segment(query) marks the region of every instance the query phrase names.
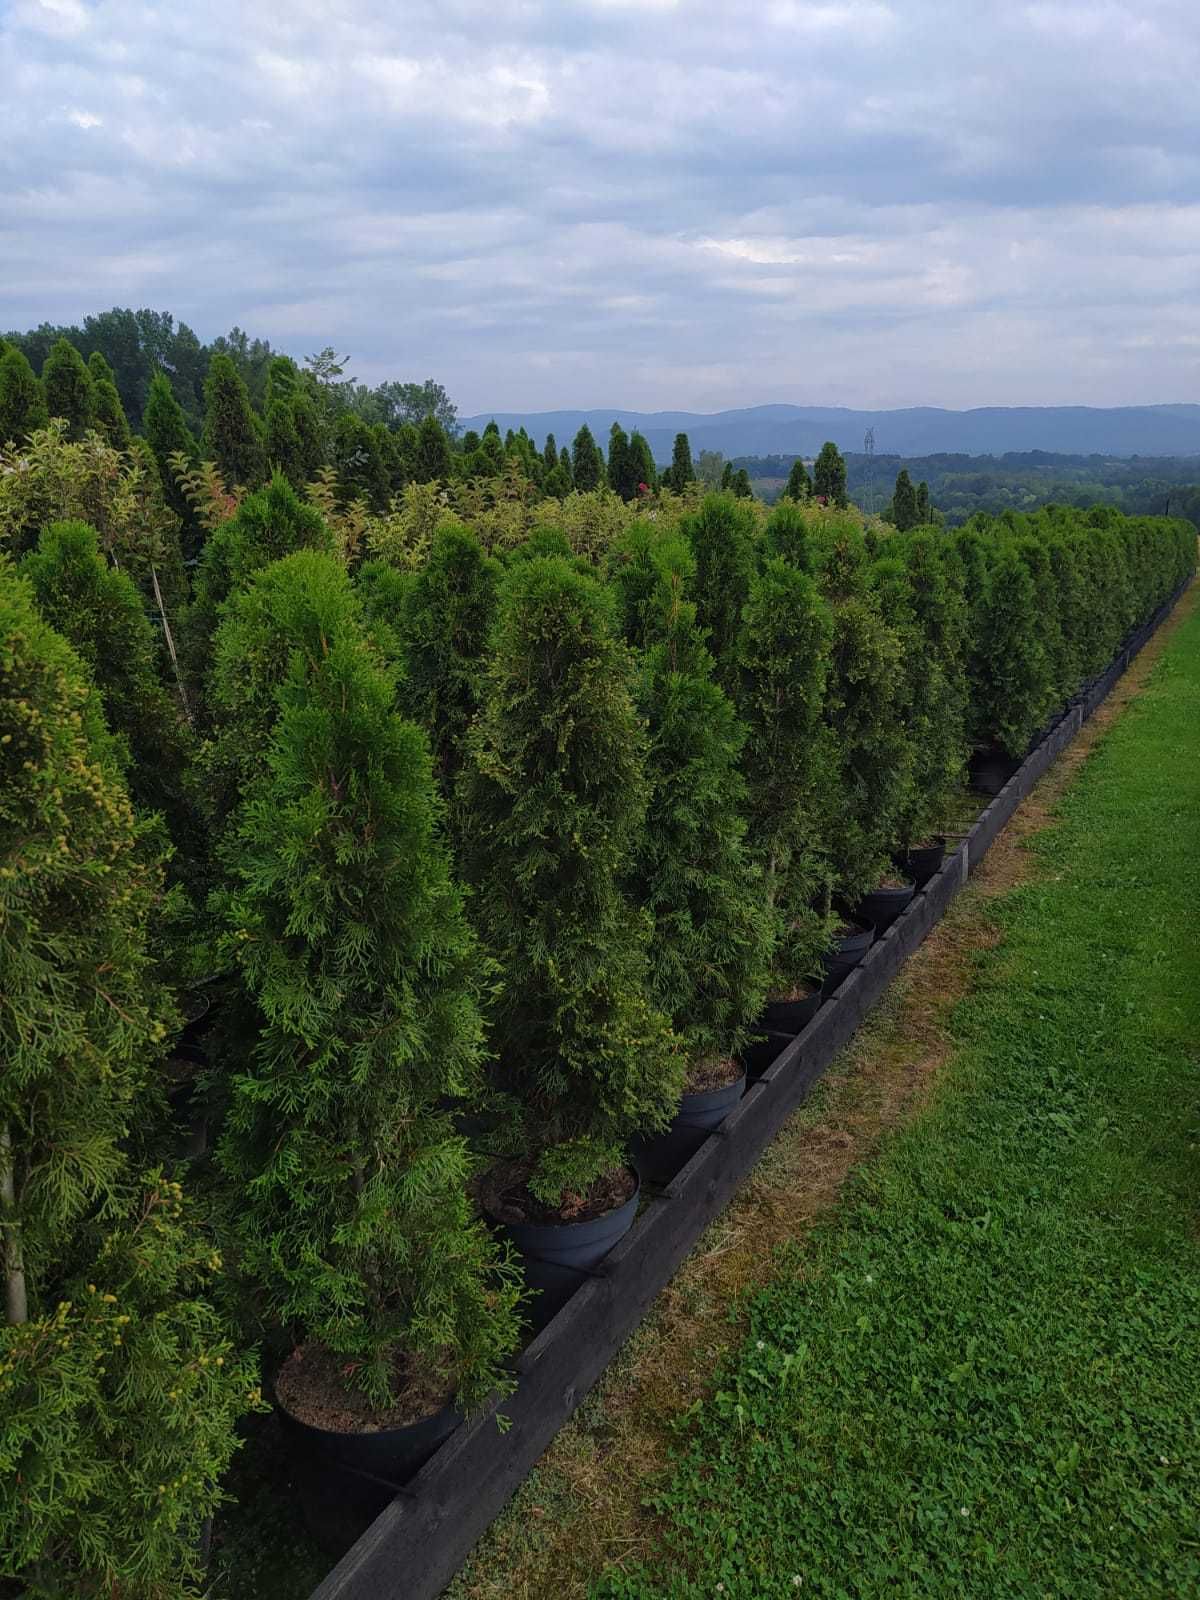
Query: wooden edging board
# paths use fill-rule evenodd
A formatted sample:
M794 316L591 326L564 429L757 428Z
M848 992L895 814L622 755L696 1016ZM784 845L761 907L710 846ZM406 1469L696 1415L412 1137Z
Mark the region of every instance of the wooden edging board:
M720 1214L776 1134L854 1033L903 964L937 923L1015 810L1114 687L1130 662L1171 612L1186 583L1126 642L1108 670L1089 685L1039 743L922 891L801 1033L774 1060L720 1127L666 1187L648 1197L633 1228L517 1360L518 1388L500 1406L494 1400L453 1434L316 1588L308 1600L435 1600L639 1322L710 1223ZM503 1433L494 1418L499 1408L509 1422Z

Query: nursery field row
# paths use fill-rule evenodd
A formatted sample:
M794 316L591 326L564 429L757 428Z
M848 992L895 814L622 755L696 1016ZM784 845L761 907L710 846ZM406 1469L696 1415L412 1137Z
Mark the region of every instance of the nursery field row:
M431 1458L448 1462L506 1395L516 1412L536 1385L540 1333L603 1277L713 1127L755 1120L774 1057L842 1025L937 902L948 812L967 772L997 788L1052 725L1068 729L1099 677L1195 568L1195 534L1185 523L1066 512L907 533L836 507L691 494L635 505L596 490L510 544L456 518L434 487L370 525L320 483L306 499L281 474L248 495L208 483L194 568L181 561L178 520L144 451L39 429L0 475L0 859L6 1325L0 1350L0 1575L163 1600L202 1581L197 1551L224 1482L237 1481L239 1506L218 1514L216 1544L280 1488L253 1415L273 1407L314 1533L337 1551Z

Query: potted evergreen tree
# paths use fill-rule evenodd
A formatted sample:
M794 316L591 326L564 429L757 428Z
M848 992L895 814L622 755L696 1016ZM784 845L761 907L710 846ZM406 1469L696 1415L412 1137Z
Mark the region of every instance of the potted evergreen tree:
M379 1508L379 1496L341 1466L395 1482L414 1470L456 1423L458 1412L511 1383L503 1366L516 1341L517 1276L468 1202L471 1161L441 1105L445 1096L470 1093L477 1084L483 1037L478 998L490 972L464 920L461 896L451 878L427 740L394 710L394 674L381 665L355 615L348 576L334 556L302 551L269 568L231 608L221 630L260 642L245 668L287 662L273 692L278 712L221 854L228 885L214 898L224 931L221 945L241 984L246 1018L217 1159L226 1184L239 1262L266 1315L288 1333L292 1347L275 1380L276 1399L310 1466L308 1513L316 1531L330 1533L329 1508L344 1510L352 1526ZM255 609L254 591L265 584L270 600Z
M237 1355L206 1294L221 1262L172 1181L131 1169L128 1151L153 1104L154 1068L175 1016L155 973L146 934L162 889L161 861L123 786L119 748L104 725L98 696L71 647L38 616L29 585L0 560L0 1060L0 1255L5 1293L0 1346L0 1577L19 1583L21 1593L179 1600L195 1590L197 1536L220 1497L219 1480L235 1448L234 1422L254 1403L254 1365Z
M636 684L636 702L647 724L649 799L646 821L635 848L631 882L634 897L654 918L650 971L654 996L682 1042L686 1069L681 1106L668 1133L643 1145L638 1160L643 1171L660 1178L681 1165L740 1098L746 1074L737 1059L765 999L776 928L763 906L761 879L745 843L747 788L739 763L746 733L728 697L713 680L713 662L700 636L693 604L685 598L694 558L684 540L660 539L652 551L659 580Z
M470 734L462 787L469 828L463 855L480 932L500 967L502 987L492 1013L497 1080L508 1115L498 1147L513 1159L493 1175L487 1206L522 1248L531 1282L543 1292L542 1315L579 1283L574 1269L600 1258L632 1223L637 1203L636 1176L626 1162L629 1138L666 1127L679 1105L683 1058L650 991L648 949L652 921L623 891L646 808L645 739L633 701L631 653L616 634L612 593L560 557L544 557L513 564L502 583L479 716Z
M819 823L831 757L828 738L821 721L829 669L831 618L811 576L780 556L768 558L752 582L738 641L738 708L749 733L743 758L749 793L749 844L762 875L765 917L774 924L775 948L764 1027L793 1035L811 1017L820 1001L819 958L826 942L827 918L816 906L829 870Z

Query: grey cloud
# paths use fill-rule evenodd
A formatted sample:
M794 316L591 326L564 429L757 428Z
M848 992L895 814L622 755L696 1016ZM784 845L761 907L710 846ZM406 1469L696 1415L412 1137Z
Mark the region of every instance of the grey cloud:
M19 0L0 15L0 327L74 319L109 302L168 307L207 337L237 322L300 354L328 341L351 351L360 378L436 373L468 409L562 405L718 406L778 399L873 404L1184 400L1194 393L1200 241L1200 155L1193 90L1200 66L1200 28L1189 0L1077 0L999 7L976 0L776 0L737 9L720 0L416 1L400 9L375 0L176 6L132 0Z

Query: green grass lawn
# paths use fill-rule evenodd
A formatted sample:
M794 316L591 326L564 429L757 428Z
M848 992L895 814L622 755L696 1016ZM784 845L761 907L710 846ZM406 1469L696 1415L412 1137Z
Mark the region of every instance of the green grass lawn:
M816 1242L783 1261L774 1284L754 1300L750 1334L720 1376L715 1395L685 1418L674 1475L653 1499L666 1529L657 1560L634 1573L611 1572L595 1586L597 1600L724 1595L729 1600L793 1596L1172 1598L1200 1597L1200 612L1177 632L1145 691L1103 741L1062 803L1060 824L1038 837L1035 878L999 903L1004 942L981 958L977 984L954 1018L958 1050L931 1105L859 1178L850 1200Z

